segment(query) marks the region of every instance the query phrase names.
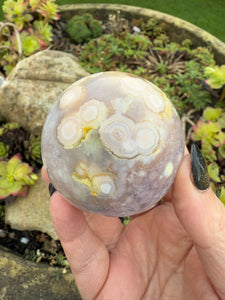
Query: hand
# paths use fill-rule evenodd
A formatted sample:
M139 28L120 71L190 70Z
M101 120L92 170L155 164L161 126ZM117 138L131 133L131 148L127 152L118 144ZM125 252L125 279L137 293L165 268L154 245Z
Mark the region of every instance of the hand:
M57 192L52 195L50 208L54 226L63 246L77 285L83 298L88 300L95 299L118 300L159 299L172 300L181 299L194 300L225 299L225 208L209 187L207 191L199 191L193 184L191 178L190 155L186 154L180 166L174 185L166 197L164 203L145 213L133 217L130 223L125 228L118 218L112 218L85 213L71 205ZM43 169L43 176L46 183L50 183L47 175Z

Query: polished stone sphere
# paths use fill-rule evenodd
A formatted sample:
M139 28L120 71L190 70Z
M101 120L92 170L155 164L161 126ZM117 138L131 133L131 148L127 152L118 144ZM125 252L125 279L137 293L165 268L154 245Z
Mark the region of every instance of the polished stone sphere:
M167 97L160 89L150 82L134 75L121 72L104 72L88 76L74 83L60 96L51 109L44 124L42 136L42 155L44 164L50 179L55 187L70 203L83 210L108 216L127 216L137 214L145 211L156 205L168 191L172 185L184 152L184 137L180 119L174 107Z

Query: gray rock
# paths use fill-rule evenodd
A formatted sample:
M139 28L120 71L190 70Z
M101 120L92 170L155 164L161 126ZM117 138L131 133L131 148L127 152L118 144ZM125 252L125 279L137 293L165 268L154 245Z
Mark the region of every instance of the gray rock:
M76 287L73 276L69 271L65 274L63 274L62 270L54 267L49 267L49 265L42 263L37 264L30 261L26 261L21 257L12 253L7 249L0 246L0 299L9 300L60 300L81 300L81 298Z
M48 189L42 179L39 173L39 179L34 185L30 187L27 197L17 197L12 204L6 204L5 209L5 222L15 229L20 230L36 230L48 234L55 240L59 239L54 229L50 214L49 207L49 196Z
M53 103L64 90L75 81L89 74L76 62L76 61L73 55L64 52L58 51L45 50L37 53L19 62L0 87L0 119L4 119L8 121L18 122L20 125L36 134L40 134L45 118L49 110Z

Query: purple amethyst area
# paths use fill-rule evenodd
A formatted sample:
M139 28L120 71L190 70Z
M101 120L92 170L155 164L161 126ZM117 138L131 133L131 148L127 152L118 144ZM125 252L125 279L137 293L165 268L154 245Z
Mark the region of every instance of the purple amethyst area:
M65 91L54 104L47 117L43 128L42 139L42 156L49 178L58 191L71 203L80 209L98 214L117 217L133 215L150 209L160 201L172 185L184 152L184 139L181 121L173 105L162 91L150 82L130 74L119 72L105 72L88 76L76 82Z

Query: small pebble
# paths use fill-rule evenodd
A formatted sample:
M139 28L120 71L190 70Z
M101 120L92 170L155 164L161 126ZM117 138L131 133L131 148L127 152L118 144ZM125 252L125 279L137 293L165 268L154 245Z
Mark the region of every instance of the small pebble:
M7 236L6 232L2 229L0 229L0 238L5 238Z
M21 243L24 244L28 244L29 240L28 238L24 237L23 236L20 240Z
M10 239L15 239L15 232L12 231L11 233L10 231L8 235Z
M0 87L2 85L5 79L1 74L0 77Z
M135 26L133 26L133 31L137 33L141 33L141 29L139 27Z

